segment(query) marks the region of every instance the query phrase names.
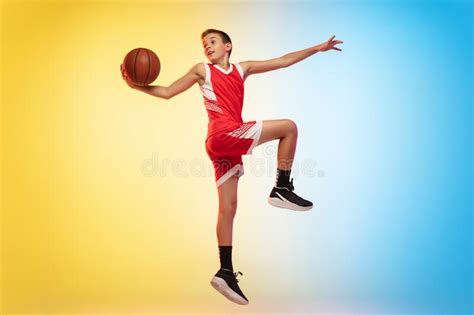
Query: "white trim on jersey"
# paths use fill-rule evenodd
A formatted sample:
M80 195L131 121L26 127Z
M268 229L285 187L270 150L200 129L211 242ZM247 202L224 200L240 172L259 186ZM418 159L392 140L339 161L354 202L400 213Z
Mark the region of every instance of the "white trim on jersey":
M216 182L217 187L219 187L221 185L228 179L232 176L236 174L240 177L241 176L244 174L244 170L242 164L239 163L233 167L218 179Z
M215 94L213 90L211 79L211 72L207 63L203 63L205 68L206 75L204 84L200 87L201 92L204 97L210 100L217 101L216 95Z
M244 78L243 71L243 70L240 64L241 63L237 63L235 64L238 71L243 81Z
M231 72L233 69L233 64L230 64L230 66L228 70L227 71L222 68L218 65L217 64L213 64L214 67L222 72L222 73L227 74L231 73Z

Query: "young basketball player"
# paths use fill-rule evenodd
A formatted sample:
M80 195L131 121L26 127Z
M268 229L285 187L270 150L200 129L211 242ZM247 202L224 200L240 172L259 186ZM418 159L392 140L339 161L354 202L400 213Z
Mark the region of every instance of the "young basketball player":
M211 280L211 285L230 300L238 304L245 305L250 303L239 287L237 277L241 272L234 272L232 261L232 238L233 222L237 207L237 190L239 177L244 173L242 155L251 154L254 147L278 138L277 169L275 184L270 193L268 201L273 206L299 211L311 210L313 204L294 193L293 177L290 181L290 175L296 148L298 132L296 123L287 119L255 121L244 122L241 117L244 93L244 81L251 75L271 71L290 66L316 53L331 50L342 51L334 46L343 42L332 36L327 42L302 50L286 54L278 58L262 61L248 61L237 63L230 63L229 59L233 48L230 37L224 32L216 29L208 29L202 33L201 38L204 52L210 63L197 63L189 72L169 86L135 86L129 79L121 66L122 75L125 81L130 87L159 98L168 99L190 88L193 84L198 83L202 94L209 119L206 143L206 151L214 166L219 202L219 211L216 229L221 267Z

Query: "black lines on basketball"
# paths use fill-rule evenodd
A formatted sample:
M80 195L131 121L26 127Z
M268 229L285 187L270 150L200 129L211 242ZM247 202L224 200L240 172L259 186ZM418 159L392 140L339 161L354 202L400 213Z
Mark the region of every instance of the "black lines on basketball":
M148 66L147 73L145 78L145 82L149 81L148 80L148 76L150 72L150 66L151 68L150 61L150 55L148 50L145 50L145 51L147 55L147 60Z
M136 63L139 53L141 49L139 47L136 52L134 57L133 68L133 79L135 82L139 82L137 77L136 70L137 68Z

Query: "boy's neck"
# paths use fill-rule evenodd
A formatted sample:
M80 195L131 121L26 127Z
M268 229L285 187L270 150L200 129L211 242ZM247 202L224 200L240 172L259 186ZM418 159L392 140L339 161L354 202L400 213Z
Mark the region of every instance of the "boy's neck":
M214 63L216 64L223 69L227 71L230 67L230 63L227 59L227 61L223 60L225 61Z

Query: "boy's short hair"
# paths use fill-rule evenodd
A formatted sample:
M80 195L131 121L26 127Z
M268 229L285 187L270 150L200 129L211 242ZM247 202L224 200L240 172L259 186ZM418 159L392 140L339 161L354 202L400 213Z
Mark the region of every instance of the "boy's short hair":
M211 33L218 33L221 38L224 44L229 43L233 44L228 34L223 31L215 29L206 29L201 35L201 40L205 38L204 37ZM232 51L232 47L231 50L229 52L229 58L230 56Z

